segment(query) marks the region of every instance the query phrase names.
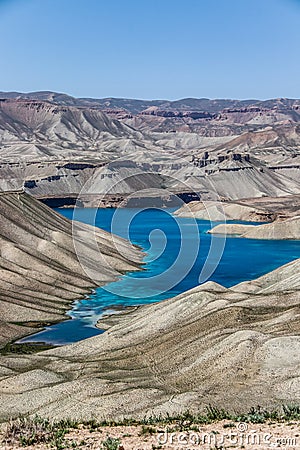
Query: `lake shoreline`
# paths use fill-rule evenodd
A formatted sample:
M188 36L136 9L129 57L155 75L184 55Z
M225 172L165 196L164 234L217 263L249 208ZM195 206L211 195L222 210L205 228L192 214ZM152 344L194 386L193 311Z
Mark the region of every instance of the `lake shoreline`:
M107 283L101 287L93 290L91 294L75 301L72 307L60 323L22 339L21 343L43 342L60 346L70 344L102 333L121 317L143 304L159 302L183 293L199 285L198 276L211 246L211 238L207 233L212 225L210 221L179 218L174 215L174 209L167 210L111 209L100 210L81 208L76 210L75 219L91 224L95 223L96 227L126 237L127 222L133 220L130 236L134 246L138 246L144 257L140 264L140 270L136 272L128 272L124 275L118 277L116 281ZM259 243L255 241L239 240L239 247L234 243L234 239L229 236L215 239L218 246L226 242L227 249L223 255L221 246L219 252L223 259L220 267L216 267L212 280L217 282L221 285L229 287L244 281L249 281L271 271L284 264L300 256L300 246L296 242L295 246L284 243ZM188 239L186 254L189 258L189 249L194 252L197 233L200 233L201 251L198 255L193 269L188 278L185 278L179 288L164 289L157 297L150 292L157 282L151 283L151 277L155 280L160 273L168 272L172 259L177 258L176 249L182 241ZM160 235L156 235L159 240L152 240L151 249L147 247L152 231L157 229L157 225L166 236L167 247L161 256L157 256L155 248L160 243ZM179 264L177 272L173 274L174 284L178 283L182 272ZM67 209L58 211L71 219L75 211ZM264 247L264 258L256 259L261 251L259 245ZM251 268L253 258L258 260L257 268ZM117 228L110 230L112 220L117 223ZM253 227L259 227L257 222ZM185 258L181 263L185 264Z
M75 299L84 299L86 295L90 295L93 289L110 281L115 280L125 272L139 270L143 258L140 250L126 241L97 228L93 228L83 223L77 223L75 227L76 236L74 238L74 224L62 215L56 212L24 192L16 191L12 192L2 192L0 196L0 208L1 228L0 232L1 248L0 260L2 279L0 294L1 325L0 347L26 336L35 334L44 324L65 322L66 314ZM92 279L86 273L79 260L75 243L80 246L81 258L88 261L95 273L99 275L98 279ZM99 253L85 241L88 236L93 237L96 244L101 247L103 258L99 261ZM122 256L117 250L117 246L122 249Z

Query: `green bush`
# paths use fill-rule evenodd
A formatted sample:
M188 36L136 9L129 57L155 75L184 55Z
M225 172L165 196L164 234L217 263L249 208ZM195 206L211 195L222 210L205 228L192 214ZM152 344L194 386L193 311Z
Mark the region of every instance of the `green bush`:
M119 450L120 443L120 439L111 437L106 437L108 438L104 441L102 441L102 448L106 450Z

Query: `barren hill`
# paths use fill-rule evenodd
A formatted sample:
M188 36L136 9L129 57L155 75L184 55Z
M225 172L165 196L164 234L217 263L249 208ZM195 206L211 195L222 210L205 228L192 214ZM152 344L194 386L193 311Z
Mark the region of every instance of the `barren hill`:
M127 242L104 231L79 223L72 227L72 223L68 220L25 193L0 193L0 270L1 276L0 299L0 346L14 338L32 333L44 322L55 322L61 320L73 300L81 297L90 292L93 287L104 284L117 278L120 272L137 269L140 258L139 251ZM88 267L94 276L92 281L80 265L77 254L79 248L81 257L88 260ZM96 232L94 240L91 238ZM119 253L121 248L123 253Z
M59 204L71 204L87 181L92 179L96 190L93 194L118 194L122 200L129 194L145 189L166 189L178 195L195 192L202 198L214 199L218 196L230 199L267 196L282 196L300 193L300 163L299 100L278 99L261 102L254 100L239 101L230 100L186 99L171 102L163 100L151 101L120 99L76 99L67 95L50 92L27 93L1 93L0 108L0 190L23 189L38 197L54 199L60 197ZM113 198L114 206L120 200Z
M159 303L141 307L136 311L105 319L102 325L109 329L103 334L72 345L61 347L32 356L2 357L2 378L0 382L1 410L1 419L26 413L37 413L55 418L69 417L81 419L119 418L182 412L186 410L198 411L210 404L233 411L248 412L251 407L259 405L270 409L293 400L297 405L300 401L299 389L300 363L300 332L299 323L300 299L299 270L300 260L296 260L254 281L243 283L228 289L211 282L202 285L171 299Z
M127 126L99 111L91 109L83 109L54 105L46 101L2 100L0 104L0 138L1 150L0 155L3 159L10 160L14 158L45 158L58 157L62 158L78 156L78 152L88 157L95 154L99 157L105 158L107 152L113 151L113 147L131 147L132 152L135 148L134 139L141 139L142 135ZM101 150L101 155L96 154Z
M189 110L194 109L200 111L206 111L210 113L216 113L226 109L238 109L246 108L250 106L257 107L284 109L292 109L300 106L299 99L294 99L280 98L263 101L255 99L244 100L228 99L189 98L186 98L172 101L168 100L143 100L120 98L76 98L66 94L49 91L41 91L25 93L17 92L2 92L0 94L0 98L20 99L24 99L48 101L58 104L69 106L88 107L92 106L100 108L123 109L133 114L141 112L150 107L160 107L161 109L176 110Z
M257 226L241 224L220 224L212 228L208 233L215 234L230 234L239 236L244 238L255 239L268 239L279 240L283 239L288 240L300 240L300 215L283 220L276 220L270 224L265 224Z

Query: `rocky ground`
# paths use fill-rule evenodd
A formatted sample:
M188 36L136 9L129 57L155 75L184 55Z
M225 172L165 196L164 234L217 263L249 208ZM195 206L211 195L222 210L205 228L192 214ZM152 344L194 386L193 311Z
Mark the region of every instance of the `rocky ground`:
M234 235L245 238L251 239L286 240L300 240L300 215L286 219L278 219L269 224L258 225L258 226L242 224L219 224L207 232L211 234Z
M200 220L217 221L232 221L259 222L270 222L276 218L276 213L269 210L264 210L257 207L253 207L238 203L233 201L229 202L205 201L194 201L184 205L174 213L175 216L182 217L193 217Z
M265 423L236 422L228 420L222 420L207 424L188 424L182 425L174 424L134 425L98 426L94 424L77 426L66 433L60 443L61 447L54 441L47 443L37 443L30 445L21 445L17 438L10 440L7 436L0 446L0 450L33 449L45 450L51 448L66 448L116 450L148 450L159 449L170 450L190 448L190 449L233 448L250 450L251 449L281 448L296 449L300 448L300 422L296 420L285 421L269 420ZM24 428L23 436L27 435Z
M271 197L251 198L228 201L221 199L218 201L192 201L187 204L182 205L174 214L180 217L193 217L204 220L219 221L230 221L267 222L271 222L277 219L286 219L299 216L300 206L300 195L290 195L283 197Z
M243 432L238 430L244 426L238 423L234 424L228 421L223 421L208 425L194 426L192 430L177 431L172 429L165 433L166 427L149 427L145 426L133 427L112 427L104 428L96 434L88 432L81 434L80 430L69 434L68 438L73 441L80 443L82 438L87 443L79 448L88 448L107 442L108 437L119 439L124 450L152 450L156 448L170 450L190 448L195 449L199 448L209 450L213 447L232 448L243 448L247 450L253 449L254 445L257 448L287 447L291 449L296 449L300 447L300 423L293 421L288 424L284 423L260 424L245 424L247 429Z

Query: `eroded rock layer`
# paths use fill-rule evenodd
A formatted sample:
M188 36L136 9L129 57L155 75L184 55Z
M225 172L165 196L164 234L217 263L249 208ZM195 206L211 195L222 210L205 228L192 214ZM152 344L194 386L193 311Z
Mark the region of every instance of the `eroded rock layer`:
M24 189L38 198L59 199L57 205L69 205L82 191L86 191L86 182L92 183L91 193L106 197L102 203L107 204L111 195L127 196L145 189L163 189L177 195L194 191L203 199L215 200L219 196L229 199L270 196L284 196L300 193L299 175L300 171L299 157L300 151L299 100L277 99L266 102L195 99L185 99L175 102L149 102L121 99L77 99L61 94L45 92L28 94L0 93L0 132L0 190ZM90 207L94 202L86 199L83 204Z

